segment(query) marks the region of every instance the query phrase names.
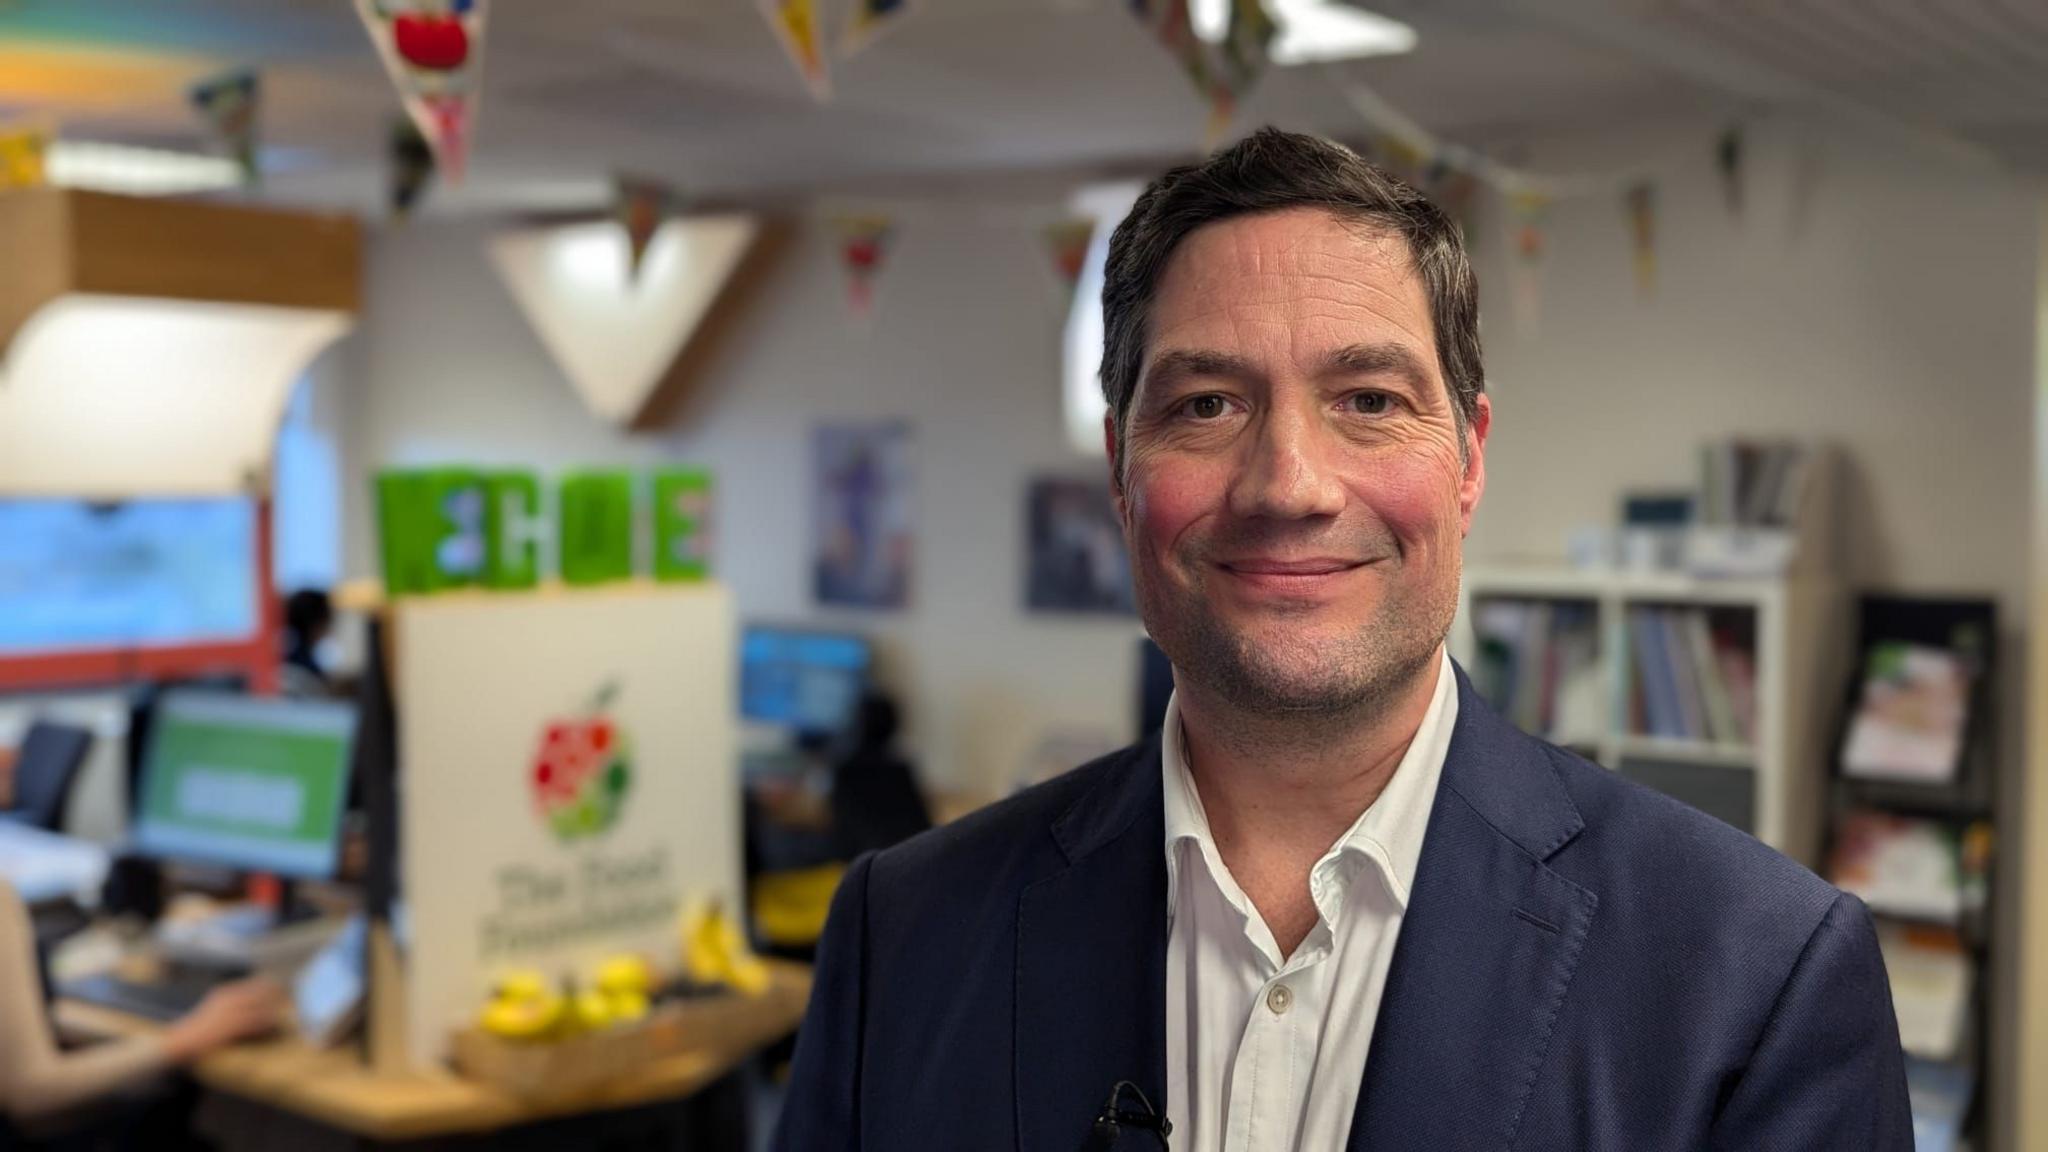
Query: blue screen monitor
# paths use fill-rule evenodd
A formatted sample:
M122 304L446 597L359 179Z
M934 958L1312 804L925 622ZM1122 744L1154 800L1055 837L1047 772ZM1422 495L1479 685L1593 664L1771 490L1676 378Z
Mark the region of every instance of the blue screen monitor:
M867 683L872 660L871 648L863 638L851 635L755 626L746 629L741 642L741 713L748 720L805 733L827 734L839 732L851 721Z

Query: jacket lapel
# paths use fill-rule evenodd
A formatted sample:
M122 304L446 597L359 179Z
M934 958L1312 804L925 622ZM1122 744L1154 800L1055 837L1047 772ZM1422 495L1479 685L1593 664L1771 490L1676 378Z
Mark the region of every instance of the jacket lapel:
M1084 1146L1094 1119L1117 1081L1130 1080L1163 1109L1166 888L1160 752L1155 738L1104 772L1104 780L1053 823L1053 835L1068 865L1027 888L1019 900L1015 1016L1016 1127L1020 1152L1074 1152Z
M1591 925L1598 897L1548 868L1544 862L1578 834L1583 824L1544 748L1508 725L1479 698L1459 669L1459 712L1404 922L1379 1011L1349 1145L1351 1151L1426 1147L1441 1152L1510 1147Z

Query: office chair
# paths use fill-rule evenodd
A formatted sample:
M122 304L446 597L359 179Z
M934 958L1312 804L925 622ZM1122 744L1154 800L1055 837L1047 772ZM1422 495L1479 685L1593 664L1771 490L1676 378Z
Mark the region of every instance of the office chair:
M18 750L14 770L12 819L54 832L62 832L73 784L92 744L92 733L86 729L39 720L32 723Z

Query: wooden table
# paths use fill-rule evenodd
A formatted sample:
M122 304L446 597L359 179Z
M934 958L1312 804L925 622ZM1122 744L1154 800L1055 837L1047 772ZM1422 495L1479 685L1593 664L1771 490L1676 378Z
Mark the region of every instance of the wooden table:
M570 1098L526 1100L445 1072L424 1070L394 1075L374 1072L360 1064L353 1049L322 1050L293 1037L237 1046L204 1058L191 1071L203 1088L267 1106L373 1144L395 1144L492 1133L545 1121L681 1100L718 1081L755 1052L788 1034L800 1020L809 994L811 975L807 966L773 961L771 989L756 1001L755 1026L725 1038L721 1045L683 1052L652 1064L625 1079ZM65 999L55 1006L58 1024L68 1031L105 1035L147 1032L161 1026L100 1007Z

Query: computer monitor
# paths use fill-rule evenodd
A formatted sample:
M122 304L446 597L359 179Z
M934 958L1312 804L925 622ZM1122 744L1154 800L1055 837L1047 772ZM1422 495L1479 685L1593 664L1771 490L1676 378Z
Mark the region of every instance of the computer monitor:
M837 733L850 723L865 689L872 660L870 647L864 638L846 634L753 626L746 628L741 643L741 710L745 719L809 734Z
M268 873L295 879L329 878L337 872L342 818L356 725L355 707L341 702L255 697L175 689L161 696L155 711L131 836L133 850L146 856Z

